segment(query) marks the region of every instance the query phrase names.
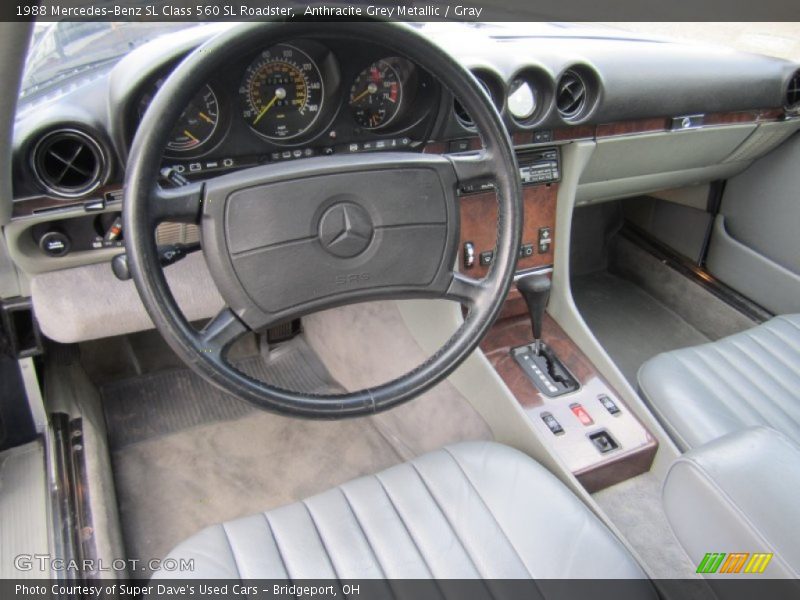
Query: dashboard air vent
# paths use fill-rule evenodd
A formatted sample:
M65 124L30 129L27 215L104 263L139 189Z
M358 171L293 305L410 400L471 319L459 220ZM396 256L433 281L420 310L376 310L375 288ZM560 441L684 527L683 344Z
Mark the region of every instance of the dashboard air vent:
M71 129L60 129L48 133L38 141L32 152L32 166L34 174L45 190L55 195L72 198L82 196L92 191L101 185L106 172L106 162L104 154L98 142L82 131Z
M454 113L458 121L466 128L470 129L474 128L474 122L463 106L458 100L454 100Z
M464 127L468 129L474 129L475 124L472 118L463 106L458 100L454 100L453 110L457 120ZM484 74L480 73L474 73L479 83L484 89L490 98L493 104L498 105L497 94L486 80Z
M798 70L792 76L788 84L786 94L786 108L793 110L800 110L800 70Z
M570 69L565 72L558 81L556 95L556 103L558 111L562 118L568 121L578 119L583 114L588 102L588 93L586 84L581 76L574 70Z

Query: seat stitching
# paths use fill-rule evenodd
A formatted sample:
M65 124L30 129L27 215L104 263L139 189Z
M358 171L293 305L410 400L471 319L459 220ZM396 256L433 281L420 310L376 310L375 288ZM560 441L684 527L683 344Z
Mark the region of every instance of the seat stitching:
M234 565L236 569L238 578L241 580L242 578L242 573L234 550L233 545L227 530L225 523L221 523L221 527L230 551L231 556L233 559Z
M478 574L483 578L485 577L479 568L477 563L465 545L458 532L454 526L446 512L432 492L427 482L413 462L407 463L410 465L421 482L427 493L447 523L449 528L469 559Z
M764 327L763 331L776 337L779 339L796 353L800 354L800 346L795 345L794 341L796 341L791 337L786 337L785 335L781 335L780 330L774 327ZM793 324L792 327L796 328Z
M748 406L752 407L755 412L764 419L765 423L770 424L771 420L763 410L764 404L772 404L769 392L759 385L749 374L746 370L738 368L729 358L725 356L719 348L715 347L713 349L721 358L725 362L735 371L753 388L760 393L761 398L765 403L753 403L750 398L746 397ZM791 421L794 420L787 414L776 405L774 406L779 410Z
M732 340L729 340L731 347L738 351L748 359L760 367L762 371L767 372L771 371L770 365L763 361L757 361L758 353L750 353L745 346L745 348L740 347L737 343ZM790 397L795 396L795 391L783 383L781 379L777 377L771 377L772 382L773 381L787 392Z
M311 510L305 499L301 501L301 503L308 514L316 534L320 541L326 554L328 560L335 577L341 584L341 579L332 558L332 555L327 544L324 539Z
M753 335L750 339L761 347L769 354L775 358L777 362L785 366L793 373L795 373L797 367L785 361L782 356L778 354L758 338ZM800 355L800 350L796 349L782 338L781 336L770 330L764 330L770 333L781 342L790 348L794 352Z
M743 395L739 388L732 385L727 381L716 374L716 370L703 353L695 350L694 352L697 360L701 362L705 368L705 378L703 371L697 372L685 359L681 361L685 368L701 379L705 379L708 383L712 378L715 382L733 392L728 397L737 399L739 402L739 408L750 408L750 412L761 418L763 423L769 423L756 407L749 402L748 398ZM728 410L729 414L741 423L745 423L718 394L714 392L714 397L720 405L725 406Z
M531 579L535 581L535 578L523 560L521 554L493 513L489 508L487 503L482 495L461 464L449 448L445 447L444 450L455 464L468 484L473 490L487 512L495 523L497 527L516 554L519 560ZM537 585L540 594L543 598L544 596Z
M374 476L378 482L383 492L386 496L392 508L408 534L426 569L432 576L434 576L433 572L415 537L411 531L402 515L396 506L386 487L378 474Z
M277 550L283 569L286 574L287 579L292 580L291 574L285 559L279 542L271 523L269 516L267 512L263 512L264 519L270 534Z
M795 417L784 409L777 398L772 395L769 390L758 384L757 379L752 379L745 370L740 370L742 376L756 388L763 393L764 398L774 409L778 411L791 422L796 422ZM768 370L747 352L732 344L732 347L740 352L746 357L751 360L765 371ZM791 397L794 393L788 388L776 377L772 377L771 380L788 392ZM717 348L716 351L724 357L721 349Z
M481 572L475 559L465 545L458 531L454 526L451 520L438 500L432 492L426 480L414 462L409 462L409 464L419 479L426 491L446 522L450 530L468 558L474 567L475 571L479 575L484 587L491 597L496 598L491 588L487 583L485 575Z
M370 550L383 577L386 577L386 572L372 543L366 531L363 526L359 517L355 509L343 487L339 486L337 489L339 490L343 497Z
M788 318L788 315L781 315L777 317L776 316L775 321L779 320L786 323L794 329L800 332L800 324L796 324L792 319ZM796 316L800 316L800 315L793 315Z
M388 491L388 490L378 473L374 477L377 481L395 513L405 529L414 546L423 562L424 567L431 575L441 598L447 597L432 570L416 539Z
M712 380L708 373L695 368L693 364L683 357L683 353L676 353L674 356L675 360L683 367L685 371L694 377L709 393L708 398L712 399L716 402L717 406L722 408L727 412L728 416L742 424L743 422L739 416L729 404L721 399L714 387L714 383L718 383L722 380ZM700 354L696 349L692 349L695 354L700 358ZM735 394L729 397L733 398L738 394L738 390L734 390ZM723 385L726 382L722 381Z

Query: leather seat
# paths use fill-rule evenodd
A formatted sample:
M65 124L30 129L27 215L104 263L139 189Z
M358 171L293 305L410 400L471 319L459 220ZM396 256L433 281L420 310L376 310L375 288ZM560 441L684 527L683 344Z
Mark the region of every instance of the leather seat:
M800 314L776 317L757 327L708 344L664 353L649 360L641 368L638 374L639 387L645 399L678 444L685 450L696 447L727 434L753 426L768 426L783 433L800 444Z
M472 442L447 447L374 475L363 477L303 501L258 514L209 527L177 546L169 557L195 560L192 572L158 572L155 577L263 579L456 578L645 578L644 573L622 544L580 500L542 466L516 450L491 442Z

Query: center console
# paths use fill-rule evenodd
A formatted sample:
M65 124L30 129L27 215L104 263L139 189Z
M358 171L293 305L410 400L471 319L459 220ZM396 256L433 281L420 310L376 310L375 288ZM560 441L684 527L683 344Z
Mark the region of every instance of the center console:
M545 312L548 299L555 244L557 194L561 170L559 148L525 149L518 153L524 205L523 235L518 258L516 285L509 294L500 317L481 345L482 350L525 411L546 447L564 463L590 493L650 470L658 446L657 442L579 348ZM493 262L496 239L497 201L490 185L476 189L464 189L460 198L461 228L460 269L464 274L477 278L485 276Z

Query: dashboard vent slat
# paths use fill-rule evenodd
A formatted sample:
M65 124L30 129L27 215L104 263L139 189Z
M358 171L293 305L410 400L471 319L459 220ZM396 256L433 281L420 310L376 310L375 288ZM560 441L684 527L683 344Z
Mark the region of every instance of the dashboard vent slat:
M101 185L106 171L106 160L100 144L94 139L82 131L70 129L60 129L48 133L39 140L33 150L31 158L31 165L35 176L46 192L69 198L79 197L89 193Z
M586 84L581 76L575 70L568 70L560 78L557 85L556 102L557 108L562 118L569 120L573 120L580 117L584 111L587 104L587 89Z

